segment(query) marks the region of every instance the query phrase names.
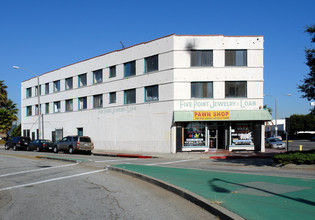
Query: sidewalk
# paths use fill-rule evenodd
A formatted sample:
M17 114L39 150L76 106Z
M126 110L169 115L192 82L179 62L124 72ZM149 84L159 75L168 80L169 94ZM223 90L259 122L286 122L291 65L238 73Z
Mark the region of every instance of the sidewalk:
M126 173L163 187L168 190L172 191L185 198L203 207L223 219L238 219L238 216L248 219L314 219L315 213L315 179L308 179L268 176L234 173L210 171L163 167L128 164L121 164L110 167L114 170Z
M262 152L246 151L242 151L232 152L225 150L211 150L207 152L189 152L167 153L161 153L151 152L147 153L133 152L128 152L108 151L95 149L93 152L94 155L106 156L119 157L142 158L174 158L189 159L193 158L206 159L225 159L248 158L271 158L278 153L285 152L285 150L266 149L266 152L260 153Z

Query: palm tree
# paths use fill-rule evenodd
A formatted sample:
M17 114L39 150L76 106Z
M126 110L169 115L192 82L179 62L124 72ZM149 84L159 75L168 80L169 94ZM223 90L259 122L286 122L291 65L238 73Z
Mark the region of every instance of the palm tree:
M4 81L2 80L0 80L0 107L4 107L5 103L7 99L7 90L6 92L7 87L4 83Z

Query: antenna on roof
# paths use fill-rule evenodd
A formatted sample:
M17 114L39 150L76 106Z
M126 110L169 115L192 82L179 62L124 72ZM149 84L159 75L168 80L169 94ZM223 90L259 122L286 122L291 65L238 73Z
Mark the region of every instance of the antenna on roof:
M122 42L121 40L120 43L122 47L123 50L125 47L123 43Z

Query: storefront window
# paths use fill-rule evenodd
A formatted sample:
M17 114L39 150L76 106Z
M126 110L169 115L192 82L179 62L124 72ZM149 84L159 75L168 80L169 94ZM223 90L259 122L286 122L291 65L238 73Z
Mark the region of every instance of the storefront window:
M241 122L239 123L232 123L231 131L231 135L232 141L231 145L254 145L253 136L254 132L250 122Z
M205 125L204 123L194 122L190 122L185 125L184 132L184 146L205 146Z

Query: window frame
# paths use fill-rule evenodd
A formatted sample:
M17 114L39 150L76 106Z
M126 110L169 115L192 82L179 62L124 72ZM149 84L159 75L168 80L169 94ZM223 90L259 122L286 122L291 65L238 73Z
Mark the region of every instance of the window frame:
M124 90L124 104L126 105L131 104L135 104L136 102L136 89L127 89L129 90ZM133 97L130 97L130 95L133 95ZM132 100L129 100L130 99Z
M49 94L49 83L45 83L45 94Z
M109 78L113 78L116 77L116 65L112 66L110 66L109 69Z
M213 50L191 50L191 67L213 67ZM204 59L207 58L209 59ZM211 58L208 58L209 57Z
M87 86L87 73L83 73L83 74L78 75L78 88L82 87ZM85 79L85 84L82 83L82 85L81 85L82 79Z
M116 103L117 100L116 99L117 97L116 92L110 92L109 95L109 104L113 104Z
M73 110L73 99L69 99L65 100L65 112L72 112ZM68 103L70 105L68 106ZM71 108L67 108L69 107L70 107Z
M32 116L32 106L26 106L26 114L27 118L28 116Z
M57 101L53 102L53 109L54 113L60 113L61 111L61 102L60 101ZM55 108L58 107L60 108Z
M93 71L93 84L95 84L102 83L103 81L103 71L104 70L101 69ZM96 76L100 76L100 80L97 80L98 77Z
M147 73L157 71L159 70L159 58L158 54L156 55L155 55L148 57L145 58L145 73Z
M229 49L225 50L225 66L228 67L243 67L248 65L248 62L247 49ZM239 52L243 52L241 60L244 62L241 64L238 63L238 59L240 59L238 51ZM227 57L230 56L232 57ZM234 51L234 55L233 53Z
M225 98L247 98L248 94L247 93L247 81L225 81ZM239 93L241 92L237 91L236 84L239 83L245 83L245 88L243 88L245 93L245 96L242 96L235 93ZM232 83L237 83L235 84L234 93L235 95L233 96L226 93L230 93L230 89L228 92L228 88L232 88L230 87L228 87L227 84L231 84Z
M26 88L26 98L31 98L32 96L32 87L28 87L30 88Z
M73 77L68 77L70 78L66 78L65 81L65 90L69 90L73 89ZM71 88L68 83L70 79L71 81Z
M78 110L83 110L87 109L87 97L86 96L84 97L79 97L78 100ZM82 104L83 107L81 109L81 102ZM85 100L85 102L83 101L82 103L81 100Z
M133 61L129 61L131 62L124 63L124 78L131 77L136 75L136 62L135 60ZM127 70L129 70L128 72L128 76L127 74ZM130 66L129 68L127 67Z
M213 81L197 81L195 82L191 82L191 98L194 99L209 99L213 98ZM210 94L209 96L209 94L208 88L210 84L211 88ZM200 85L202 86L201 89L199 89L201 88L196 86ZM199 94L200 90L202 92ZM205 87L206 84L206 89ZM205 94L206 92L206 96ZM200 95L201 94L203 95Z
M53 92L55 93L56 92L60 92L61 90L60 84L60 80L57 80L53 82ZM59 88L57 90L57 84Z
M93 95L93 106L94 110L96 108L102 108L103 106L103 94L96 94L98 95ZM101 104L97 105L98 106L95 105L96 101L95 99L98 97L101 97L100 102L101 100Z
M49 114L49 103L45 103L45 114Z
M146 86L145 89L145 102L158 102L159 100L159 86L157 85L153 85L149 86ZM153 93L152 97L154 98L150 99L148 97L148 92L156 93L156 98ZM156 91L150 90L152 89L156 89Z

